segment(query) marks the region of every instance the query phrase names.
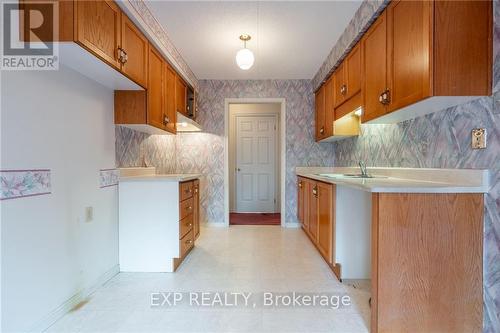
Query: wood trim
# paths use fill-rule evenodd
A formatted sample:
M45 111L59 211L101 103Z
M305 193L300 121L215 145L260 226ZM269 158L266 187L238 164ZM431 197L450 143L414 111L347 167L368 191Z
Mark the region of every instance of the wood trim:
M379 214L379 193L372 193L372 208L371 243L371 283L372 287L371 294L371 333L378 333L378 228L379 220L378 222Z

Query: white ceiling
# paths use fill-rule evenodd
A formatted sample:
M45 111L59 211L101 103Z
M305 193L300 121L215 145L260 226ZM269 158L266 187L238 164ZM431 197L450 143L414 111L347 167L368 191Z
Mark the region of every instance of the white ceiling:
M235 2L221 1L151 1L147 3L152 12L165 29L175 46L199 79L311 79L319 68L360 5L362 0L350 1L239 1ZM252 36L252 40L246 46L254 52L255 60L254 66L248 72L238 68L235 62L235 53L244 46L238 37L245 32Z

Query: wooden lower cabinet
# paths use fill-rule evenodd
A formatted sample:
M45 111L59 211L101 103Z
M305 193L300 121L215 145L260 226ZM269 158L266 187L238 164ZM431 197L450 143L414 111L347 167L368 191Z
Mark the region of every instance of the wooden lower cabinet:
M299 186L298 193L298 218L301 223L304 230L325 260L331 265L333 262L333 250L334 246L333 241L334 205L335 185L329 183L325 183L302 177L299 177L298 182Z
M482 194L424 194L402 193L381 193L372 195L372 306L371 333L384 332L482 332L483 306L482 267L484 198Z
M185 257L194 246L194 243L200 232L199 225L199 179L188 181L179 183L179 219L180 217L179 226L179 257L174 259L174 270L178 267Z
M334 185L320 182L317 182L316 189L317 187L317 216L318 226L317 247L324 258L329 264L332 264L332 252L333 246L332 241L333 237L334 223L333 205L335 192L334 191Z
M194 208L193 213L193 228L194 238L196 239L199 237L200 233L200 218L199 214L200 210L199 208L200 204L200 189L199 180L194 180L193 183L193 204Z

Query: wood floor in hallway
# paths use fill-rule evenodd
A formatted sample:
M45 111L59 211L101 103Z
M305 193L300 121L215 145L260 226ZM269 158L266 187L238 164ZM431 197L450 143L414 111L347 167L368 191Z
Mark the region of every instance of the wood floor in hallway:
M232 226L228 228L204 227L196 246L176 273L119 273L90 296L87 303L66 315L49 328L48 332L273 332L368 332L369 322L369 290L353 288L338 281L301 229L287 229L276 226ZM331 301L328 306L264 306L265 293L273 293L273 296L291 296L294 291L296 295L327 296ZM235 303L231 293L246 293L250 300L247 307L240 296L238 306L202 306L202 292L207 292L212 305L216 295L228 295L230 305ZM172 305L155 306L166 299L169 292L179 292L183 299L174 307L172 295L169 300ZM351 304L334 309L335 299L348 295ZM189 299L196 292L200 305L190 304Z

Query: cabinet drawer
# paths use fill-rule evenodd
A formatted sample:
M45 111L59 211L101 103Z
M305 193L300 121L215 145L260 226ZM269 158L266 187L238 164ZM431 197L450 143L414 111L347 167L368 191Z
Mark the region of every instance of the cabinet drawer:
M181 220L188 216L189 215L193 212L193 199L192 197L188 199L181 202L179 208L180 206L180 214L179 212L180 218Z
M193 214L189 214L188 216L183 219L179 222L179 232L180 238L184 237L187 233L193 229Z
M186 254L194 245L193 233L191 229L180 241L180 245L179 243L180 249L180 258L183 258Z
M180 192L179 197L180 195L180 201L184 201L185 200L192 197L193 193L193 182L191 181L187 182L180 183L180 187L179 188Z

